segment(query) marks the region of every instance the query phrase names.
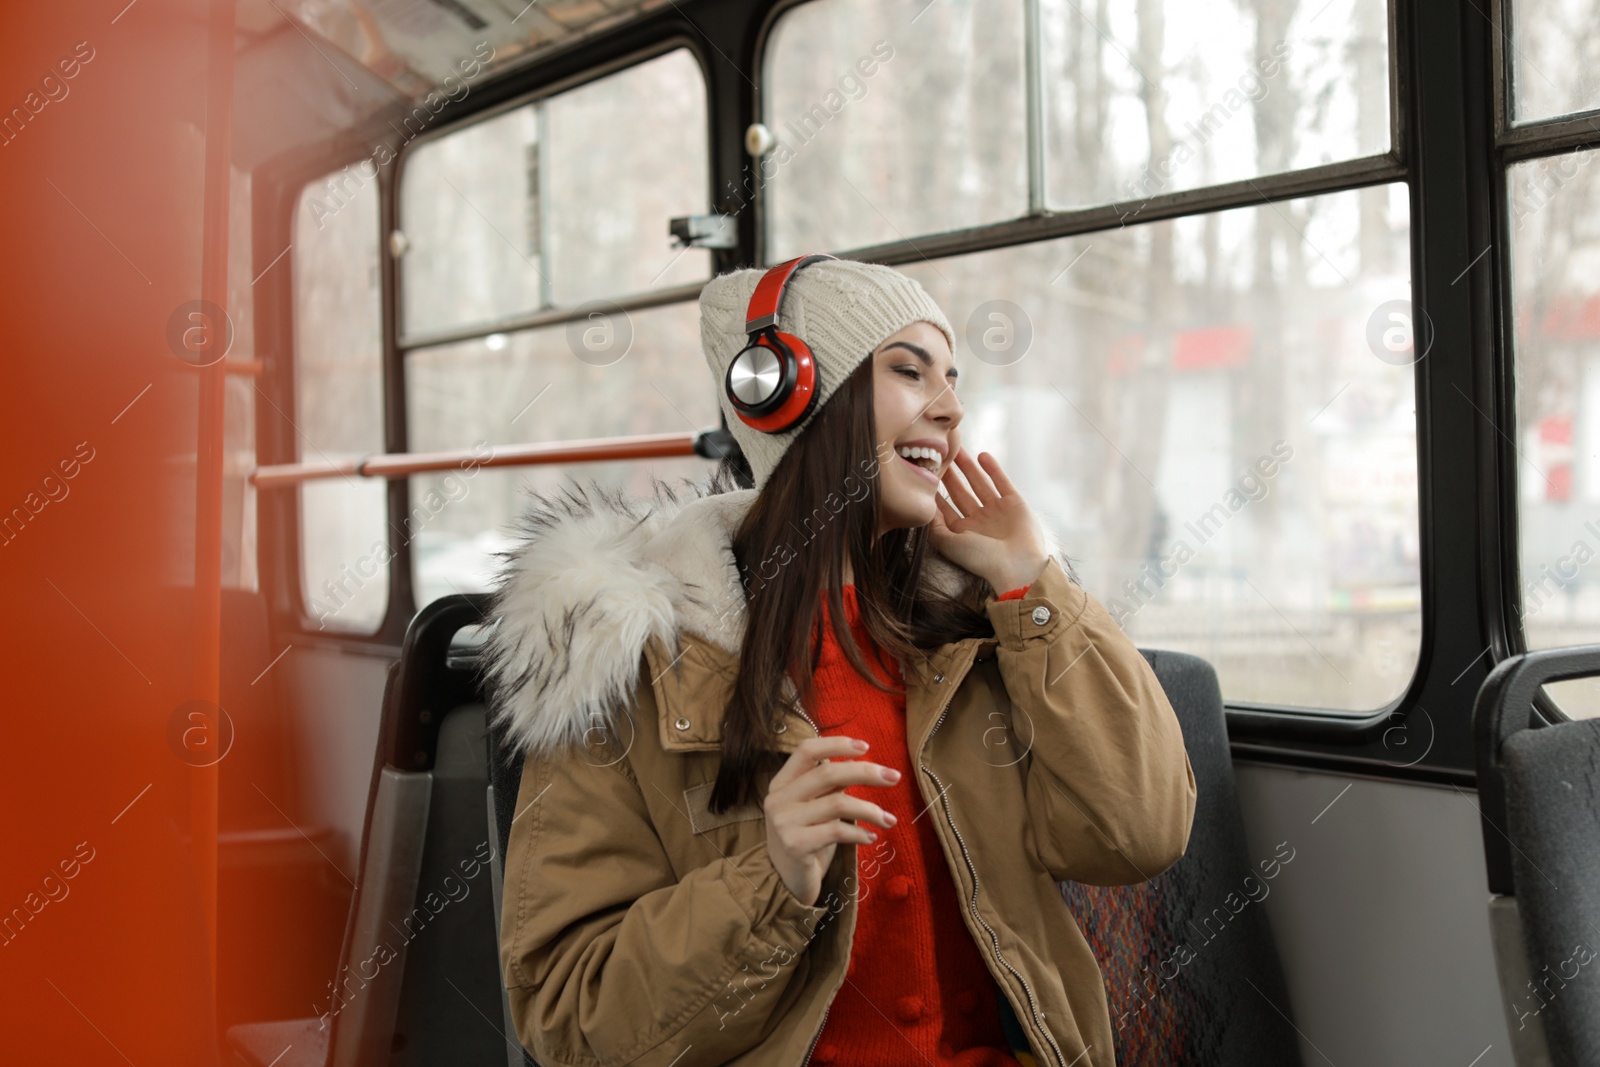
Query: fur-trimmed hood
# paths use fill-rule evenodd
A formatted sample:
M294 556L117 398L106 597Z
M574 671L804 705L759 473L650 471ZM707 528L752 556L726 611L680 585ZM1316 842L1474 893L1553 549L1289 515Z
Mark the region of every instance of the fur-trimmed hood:
M677 489L657 479L654 499L642 500L592 484L566 486L549 494L535 493L519 521L520 545L505 555L485 657L496 717L507 720L509 741L516 750L550 752L581 745L586 731L598 720L607 721L632 699L644 646L654 636L676 651L680 632L688 632L737 656L742 645L746 623L745 595L732 548L733 534L757 495L757 489L718 490L685 482ZM928 546L923 565L923 586L953 595L974 577Z

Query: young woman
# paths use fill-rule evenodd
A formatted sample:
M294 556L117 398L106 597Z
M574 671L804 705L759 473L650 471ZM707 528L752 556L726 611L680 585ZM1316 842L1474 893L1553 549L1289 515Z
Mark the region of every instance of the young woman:
M489 654L495 709L526 756L505 869L501 956L518 1036L542 1066L599 1064L896 1067L1114 1066L1109 1014L1098 964L1059 895L1058 880L1125 885L1155 876L1183 855L1195 806L1194 782L1174 713L1145 661L1096 600L1081 588L994 457L962 448L952 329L917 282L890 268L809 256L768 272L742 270L711 280L701 297L703 343L728 423L750 468L727 459L709 485L640 502L590 487L536 499L505 572Z

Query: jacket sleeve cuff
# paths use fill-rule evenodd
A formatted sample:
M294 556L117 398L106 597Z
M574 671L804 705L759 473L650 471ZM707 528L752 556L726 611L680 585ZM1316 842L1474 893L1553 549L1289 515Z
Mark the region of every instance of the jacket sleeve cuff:
M777 872L764 843L732 856L724 872L724 881L729 893L745 912L750 924L751 935L767 943L798 952L806 946L819 930L825 918L834 911L821 900L817 906L804 905L793 893Z
M1002 648L1013 651L1021 650L1033 643L1052 640L1065 630L1077 624L1089 601L1088 593L1069 578L1056 557L1050 556L1041 575L1017 597L997 599L987 604L987 611Z

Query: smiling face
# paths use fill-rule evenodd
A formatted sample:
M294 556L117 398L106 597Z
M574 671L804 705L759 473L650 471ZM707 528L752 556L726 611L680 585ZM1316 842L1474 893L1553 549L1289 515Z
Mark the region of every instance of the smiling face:
M961 445L958 427L965 412L955 390L957 377L949 344L940 328L919 320L887 338L872 354L876 451L879 461L880 534L888 530L924 526L933 520L941 479Z

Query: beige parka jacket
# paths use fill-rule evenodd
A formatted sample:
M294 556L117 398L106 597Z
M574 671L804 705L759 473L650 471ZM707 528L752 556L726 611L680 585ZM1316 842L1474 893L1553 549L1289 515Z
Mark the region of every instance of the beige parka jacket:
M509 557L488 647L494 706L526 760L505 865L500 959L518 1036L542 1067L592 1065L802 1067L846 974L859 902L883 866L841 842L815 906L803 905L778 876L766 851L764 814L759 803L711 815L707 802L719 765L721 715L735 679L745 616L731 536L757 491L669 490L658 482L656 500L642 502L590 487L539 498L523 520L524 543ZM1107 613L1052 557L1024 598L988 604L996 637L950 643L905 670L908 742L919 792L929 804L969 930L1042 1067L1114 1067L1111 1025L1099 966L1059 892L1058 879L1110 886L1153 878L1184 854L1195 807L1195 784L1174 713L1147 663ZM923 580L952 590L972 576L929 550ZM784 750L817 733L803 710L784 721Z

